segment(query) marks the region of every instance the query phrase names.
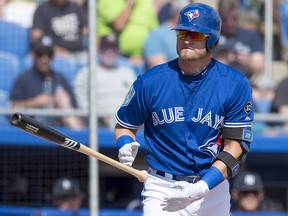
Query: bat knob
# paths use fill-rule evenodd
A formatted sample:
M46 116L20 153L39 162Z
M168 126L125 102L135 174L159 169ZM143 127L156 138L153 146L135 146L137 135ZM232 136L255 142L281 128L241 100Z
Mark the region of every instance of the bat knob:
M18 125L21 121L21 114L19 113L13 113L15 114L11 115L10 119L10 123L13 125Z
M138 180L141 182L143 182L147 179L148 175L148 174L146 170L140 170L139 173L139 175L137 175Z

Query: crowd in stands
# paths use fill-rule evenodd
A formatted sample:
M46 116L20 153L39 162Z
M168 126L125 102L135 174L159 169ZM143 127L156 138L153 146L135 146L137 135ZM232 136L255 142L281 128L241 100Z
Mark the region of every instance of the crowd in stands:
M31 89L35 84L29 77L41 62L49 62L48 70L56 74L58 81L54 81L54 85L61 79L61 87L54 86L53 94L56 98L61 88L61 97L68 96L70 102L63 106L69 109L80 108L87 109L88 105L88 20L88 13L87 0L2 0L0 4L0 103L0 107L48 107L43 103L39 103L49 97L42 92L45 79L39 80L38 90L30 95L25 92L22 82L26 82ZM99 81L97 85L98 89L99 122L101 127L111 128L113 124L113 114L120 105L133 81L139 75L154 66L177 57L175 46L175 32L171 30L177 21L179 10L190 2L200 2L191 0L98 0L97 5L97 27L96 31L97 51L98 56L96 60ZM263 76L264 66L264 27L265 3L261 0L240 1L218 0L216 5L222 20L222 34L217 47L213 54L216 59L237 69L246 75L252 84L256 113L273 113L288 114L288 95L285 91L287 78L280 82L274 82ZM273 0L274 15L274 22L273 29L274 37L273 60L280 61L287 61L288 31L287 0ZM287 124L262 124L256 124L256 132L271 134L288 133ZM47 53L37 53L32 47L46 36L53 40L53 54ZM84 117L75 124L75 119L70 122L62 119L60 124L75 129L81 129L87 126L87 122ZM38 105L24 106L22 99L30 99L38 95ZM63 108L54 102L54 107ZM67 92L63 92L67 85Z

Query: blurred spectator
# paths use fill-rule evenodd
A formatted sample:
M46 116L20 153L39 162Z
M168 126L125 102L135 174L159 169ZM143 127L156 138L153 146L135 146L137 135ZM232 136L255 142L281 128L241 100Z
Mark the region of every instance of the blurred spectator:
M159 24L161 24L168 21L171 17L171 12L172 2L175 2L172 0L170 0L168 1L164 3L163 3L158 12L158 16Z
M70 1L75 3L82 7L83 8L85 13L87 17L88 20L88 1L86 0L70 0Z
M70 0L70 1L75 3L81 6L83 6L87 4L87 0Z
M35 0L8 0L6 4L4 5L3 10L3 14L2 18L6 21L11 22L18 24L23 27L27 28L31 28L32 25L33 15L37 6Z
M1 0L0 3L0 19L4 18L3 17L3 14L4 8L7 3L8 0Z
M143 45L145 63L148 69L156 65L161 64L167 61L179 57L175 48L176 47L175 32L170 30L177 25L178 18L179 12L182 8L190 3L189 0L179 0L170 2L170 10L169 19L158 27L150 32Z
M231 51L230 53L230 47L226 45L220 45L222 46L217 46L213 53L213 57L219 61L224 64L229 65L232 60L233 60L234 56Z
M84 197L81 191L79 184L77 180L66 177L61 178L57 179L53 185L52 191L53 205L60 210L69 210L78 211L81 207L83 200Z
M274 7L276 7L275 11L276 11L278 17L277 21L280 35L281 53L281 60L283 60L288 61L288 0L274 0Z
M255 108L255 112L260 113L270 113L271 106L275 96L275 83L271 80L265 79L267 78L261 78L263 79L254 80L252 86L252 92ZM267 121L262 121L258 120L253 123L253 132L256 134L266 134L270 127L270 126Z
M241 27L253 30L260 31L260 27L262 23L260 23L264 21L264 12L265 0L240 0L240 14L239 19L240 25Z
M268 78L261 78L263 79L258 79L253 82L254 84L252 85L253 93L253 97L255 104L255 112L262 113L269 113L271 108L272 102L275 96L275 83L271 80L266 79Z
M143 44L145 39L151 30L158 26L157 10L155 5L153 4L153 0L98 0L97 3L97 27L98 44L103 36L111 34L115 34L119 35L119 47L121 54L128 58L133 66L136 73L140 74L144 72L143 49Z
M11 104L12 108L54 108L71 109L76 108L77 104L71 87L63 75L52 70L51 69L51 62L53 58L53 43L50 37L44 36L33 44L33 55L35 58L35 63L28 71L21 73L14 83L10 96ZM42 121L42 122L52 126L67 126L72 129L81 129L85 126L80 118L73 116L66 116L61 118L50 116L46 117L42 116L38 116L37 119Z
M276 88L275 92L275 96L271 106L271 111L272 113L276 113L284 115L287 115L288 113L288 93L287 89L288 83L288 77L286 77L281 81L279 82ZM271 123L270 126L271 124L274 128L273 127L270 131L270 133L275 133L288 134L288 122L280 122L278 123Z
M241 212L279 212L284 211L284 207L278 201L270 199L269 197L265 196L265 191L263 181L258 173L248 171L244 171L239 173L235 178L232 186L231 193L231 198L235 203L235 207L234 211Z
M97 84L95 84L97 88L97 111L100 117L99 121L99 126L102 127L114 128L114 116L119 106L123 101L129 89L133 82L136 78L134 71L129 67L124 65L118 64L119 54L118 41L115 35L109 35L103 37L101 41L99 53L100 58L95 71L97 71ZM87 66L77 73L75 80L74 87L76 97L79 104L81 108L86 109L88 108L88 86L89 88L88 80L89 72Z
M222 21L221 35L216 51L217 53L217 49L221 49L222 46L225 46L227 52L229 57L227 60L229 65L243 73L249 80L254 76L259 76L263 72L264 64L264 49L262 40L258 32L243 28L239 26L239 2L235 0L236 1L224 0L219 0L218 4L218 8Z
M31 32L31 38L32 42L38 40L41 36L46 35L50 36L55 43L55 55L59 55L72 57L77 63L82 64L86 64L87 60L87 53L85 50L85 41L88 35L87 18L84 9L79 5L75 3L68 0L48 0L39 5L36 10L33 19L33 24Z

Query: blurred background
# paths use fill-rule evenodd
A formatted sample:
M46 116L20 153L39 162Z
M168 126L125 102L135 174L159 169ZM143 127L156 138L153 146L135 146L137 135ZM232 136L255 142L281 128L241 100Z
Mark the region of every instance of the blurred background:
M122 103L133 81L151 67L177 57L175 50L176 39L174 31L169 30L177 23L177 14L182 7L190 2L201 2L209 4L219 10L222 21L222 35L216 48L213 53L214 58L243 72L251 82L255 106L254 139L246 163L240 172L253 171L261 177L261 192L265 191L268 202L262 203L264 197L258 199L260 207L248 210L238 210L238 198L233 197L231 201L233 216L250 215L254 211L263 212L256 215L288 215L288 145L288 0L241 0L237 1L223 0L214 1L132 0L0 0L0 179L0 215L47 215L108 215L141 215L141 195L142 185L136 178L113 167L81 154L58 146L33 136L11 126L9 122L10 115L16 112L26 114L54 128L76 140L116 160L118 152L114 145L113 128L115 123L114 114ZM142 144L140 151L133 166L138 169L145 169L143 131L138 132L138 142ZM258 193L255 189L251 189L255 198Z

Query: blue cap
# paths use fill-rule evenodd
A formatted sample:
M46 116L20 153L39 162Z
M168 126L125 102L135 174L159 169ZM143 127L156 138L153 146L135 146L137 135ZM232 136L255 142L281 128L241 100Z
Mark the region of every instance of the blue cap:
M219 13L212 7L206 4L200 3L191 3L183 8L180 12L178 20L178 23L176 27L172 28L172 30L184 30L198 32L211 35L209 39L208 37L207 43L207 47L208 51L212 51L216 45L220 37L221 25L221 19Z

